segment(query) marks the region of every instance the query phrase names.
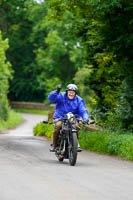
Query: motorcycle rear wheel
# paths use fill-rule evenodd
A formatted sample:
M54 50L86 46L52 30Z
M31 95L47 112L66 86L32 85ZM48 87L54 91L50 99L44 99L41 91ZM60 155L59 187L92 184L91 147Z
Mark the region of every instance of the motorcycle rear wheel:
M70 143L68 148L69 162L70 165L73 166L76 164L77 156L77 151L78 143L77 136L76 132L73 132L71 136Z

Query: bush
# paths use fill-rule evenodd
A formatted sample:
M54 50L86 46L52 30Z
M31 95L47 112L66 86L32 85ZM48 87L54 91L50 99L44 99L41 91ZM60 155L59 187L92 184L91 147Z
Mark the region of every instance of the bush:
M41 136L45 136L45 134L46 124L45 126L42 122L38 124L34 127L33 131L35 136L38 136L36 135Z
M107 153L111 155L119 155L119 150L124 140L124 136L120 135L122 136L114 134L112 135L111 136L110 134L108 143L107 148Z
M34 128L33 132L35 136L46 136L52 139L53 137L53 125L45 124L41 122L42 123L37 124Z
M119 150L119 152L120 156L121 156L126 159L129 160L133 160L133 136L132 135L128 135L126 139L125 138L125 142L124 140Z
M95 132L91 133L93 132L88 132L84 130L83 129L80 133L79 138L79 142L82 148L83 148L87 150L98 152L105 153L107 148L107 144L106 144L104 135L101 131L100 133Z
M105 109L102 112L100 109L96 109L91 112L91 118L94 119L96 123L97 123L104 128L107 128L108 130L115 131L119 130L120 131L124 131L124 129L122 129L121 113L120 113L119 109L119 105L118 105L113 109L111 110L113 111L109 111Z

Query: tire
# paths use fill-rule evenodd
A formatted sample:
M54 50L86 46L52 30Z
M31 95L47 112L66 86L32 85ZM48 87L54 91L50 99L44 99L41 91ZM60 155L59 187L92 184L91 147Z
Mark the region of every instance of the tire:
M57 154L56 152L56 157L57 157L59 162L63 162L64 159L65 158L60 155L62 154ZM62 141L65 142L62 140L61 139L58 143L60 144Z
M68 148L69 162L70 165L73 166L76 164L77 156L77 151L78 143L77 136L76 132L73 132L70 139L70 143Z
M64 158L58 158L59 162L63 162Z

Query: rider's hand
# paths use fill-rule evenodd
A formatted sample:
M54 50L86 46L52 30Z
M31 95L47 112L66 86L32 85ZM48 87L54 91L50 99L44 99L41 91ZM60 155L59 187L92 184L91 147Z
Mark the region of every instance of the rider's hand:
M42 123L47 124L49 123L46 121L42 121Z
M58 84L58 88L57 86L56 92L59 93L62 87L61 83L59 86Z
M84 120L84 123L87 124L89 123L89 120Z

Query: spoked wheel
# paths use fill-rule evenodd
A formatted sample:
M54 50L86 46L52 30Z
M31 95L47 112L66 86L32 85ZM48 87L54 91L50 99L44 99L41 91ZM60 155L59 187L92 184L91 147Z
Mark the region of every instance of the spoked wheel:
M78 143L77 136L76 132L73 132L71 136L70 143L68 148L69 160L70 165L73 166L76 164L77 156L77 149Z

